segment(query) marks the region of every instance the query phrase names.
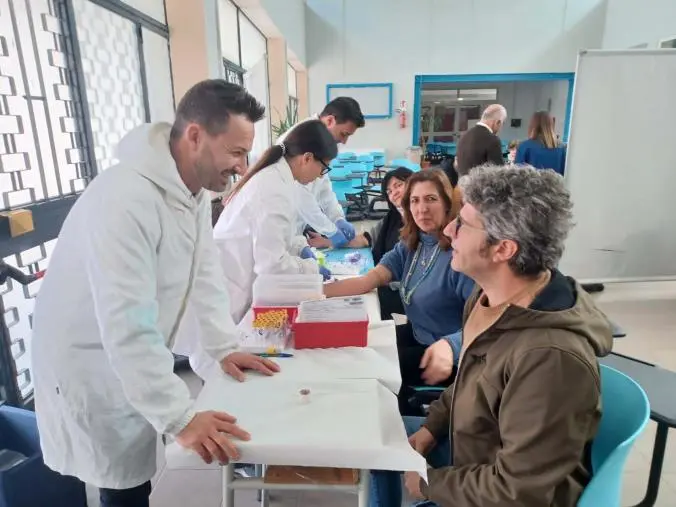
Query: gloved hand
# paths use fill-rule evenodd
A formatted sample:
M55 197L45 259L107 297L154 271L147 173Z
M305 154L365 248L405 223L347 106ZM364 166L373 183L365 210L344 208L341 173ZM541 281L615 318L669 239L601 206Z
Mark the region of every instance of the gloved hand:
M339 219L335 224L339 231L341 231L346 238L348 242L353 240L356 236L356 232L354 226L348 222L344 219Z
M331 279L332 275L331 271L325 267L323 266L319 266L319 272L323 277L324 281L327 281Z
M332 247L339 248L345 246L349 241L340 229L336 229L338 230L332 236L328 236L328 238L331 242Z
M301 250L300 254L300 258L305 259L316 259L316 257L311 249L308 245Z

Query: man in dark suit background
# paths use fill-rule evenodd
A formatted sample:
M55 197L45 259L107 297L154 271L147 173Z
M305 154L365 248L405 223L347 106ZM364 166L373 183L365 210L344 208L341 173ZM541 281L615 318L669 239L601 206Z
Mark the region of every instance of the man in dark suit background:
M465 133L458 143L456 157L457 165L456 169L459 176L464 176L474 167L487 163L500 165L504 164L501 141L497 135L507 118L507 111L501 104L492 104L485 109L479 122Z

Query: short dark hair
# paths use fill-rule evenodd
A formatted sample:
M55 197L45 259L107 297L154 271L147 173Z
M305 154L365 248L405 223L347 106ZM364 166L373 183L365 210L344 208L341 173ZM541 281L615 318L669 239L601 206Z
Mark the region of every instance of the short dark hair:
M358 102L354 99L349 97L337 97L326 105L319 117L329 116L330 115L335 117L337 123L342 123L351 122L355 124L357 128L361 128L365 126L365 120Z
M222 79L210 79L199 82L189 89L178 104L171 134L172 140L180 137L188 123L196 123L202 126L211 135L221 134L227 127L230 115L244 115L253 123L262 119L265 113L265 107L261 104L241 86L227 82Z

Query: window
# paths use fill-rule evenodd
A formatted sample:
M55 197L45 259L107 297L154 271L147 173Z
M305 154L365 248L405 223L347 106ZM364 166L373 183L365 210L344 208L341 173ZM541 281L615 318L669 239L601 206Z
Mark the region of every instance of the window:
M421 129L422 135L427 141L432 140L443 142L457 142L463 133L473 126L480 119L483 108L497 100L497 88L467 88L465 89L435 89L423 90L423 102L421 114Z
M163 0L126 0L125 5L113 0L4 0L0 9L0 129L4 143L0 143L0 195L4 209L20 206L31 210L37 227L33 233L13 238L0 230L0 260L26 274L34 274L46 268L63 221L80 193L94 176L113 162L113 147L126 131L148 120L172 119L174 110L168 47L168 29L165 24ZM0 326L0 399L12 405L30 405L33 388L30 371L31 353L31 315L40 280L24 285L9 278L0 287L0 313L7 326Z
M298 109L297 77L295 69L289 64L287 64L287 81L289 101L289 107L291 112L297 117Z
M260 102L268 109L269 105L268 92L267 45L267 39L231 0L219 0L218 7L220 40L224 71L224 77L227 81L244 87ZM265 118L256 124L254 142L249 162L254 163L261 154L269 147L271 141L269 113Z
M244 86L244 81L243 77L245 72L242 68L230 61L223 57L224 77L227 82Z

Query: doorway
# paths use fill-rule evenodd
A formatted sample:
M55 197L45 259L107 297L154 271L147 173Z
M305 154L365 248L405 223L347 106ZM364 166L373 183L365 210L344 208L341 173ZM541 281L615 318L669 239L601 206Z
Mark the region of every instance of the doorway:
M519 74L419 75L415 76L412 144L418 146L424 146L433 143L437 146L441 143L454 153L454 147L461 136L478 122L485 107L493 103L500 103L508 109L508 120L500 135L504 145L513 140L521 140L527 136L527 127L531 115L538 110L548 110L555 119L556 130L563 142L567 143L573 94L574 73L529 73Z

